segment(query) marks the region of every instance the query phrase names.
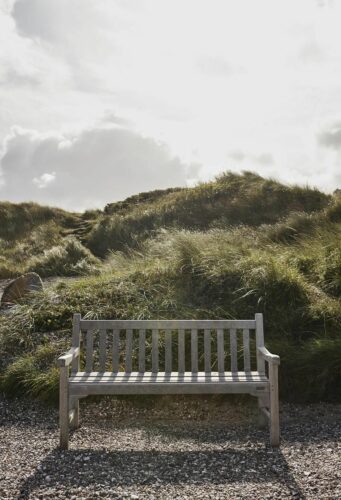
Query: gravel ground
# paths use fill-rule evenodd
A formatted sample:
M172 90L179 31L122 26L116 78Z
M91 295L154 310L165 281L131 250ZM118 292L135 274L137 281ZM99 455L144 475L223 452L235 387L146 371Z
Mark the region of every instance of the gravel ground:
M315 405L309 406L281 405L282 443L279 449L272 449L268 444L268 431L256 426L257 414L254 402L250 403L227 399L180 397L151 399L142 401L104 399L100 401L82 400L81 409L82 427L72 434L70 450L65 452L58 451L57 411L37 403L24 400L12 400L0 399L0 424L1 428L0 459L0 499L38 499L69 498L77 500L99 498L122 499L257 499L282 498L341 499L341 405Z

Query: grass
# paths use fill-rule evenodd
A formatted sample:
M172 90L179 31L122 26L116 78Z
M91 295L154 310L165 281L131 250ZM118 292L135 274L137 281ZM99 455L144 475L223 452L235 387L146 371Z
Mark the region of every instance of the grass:
M144 197L139 204L134 197L122 207L119 203L107 206L105 211L85 237L86 244L94 254L103 257L111 250L123 250L127 247L134 247L164 227L170 228L196 230L200 231L218 227L224 228L242 224L254 227L264 224L273 224L294 211L310 213L321 210L327 206L331 198L317 190L295 186L291 187L285 186L273 180L267 180L253 173L246 172L242 175L225 173L212 182L200 184L198 187L173 190L169 190L152 198Z
M60 224L51 221L40 224L13 244L2 240L4 251L14 255L24 268L38 271L44 276L79 276L74 280L60 280L42 292L33 294L24 302L0 317L0 386L8 394L25 393L48 400L55 400L58 384L55 360L59 354L70 342L71 316L76 311L89 318L149 319L154 318L252 318L255 312L264 312L267 345L281 355L281 397L287 399L341 401L341 323L340 280L341 258L340 246L341 228L340 198L328 196L308 188L288 187L252 174L238 176L227 174L216 181L190 190L178 189L144 194L107 207L104 213L92 212L81 218L67 236ZM100 260L92 254L90 240L96 247L96 254L104 254L106 259Z

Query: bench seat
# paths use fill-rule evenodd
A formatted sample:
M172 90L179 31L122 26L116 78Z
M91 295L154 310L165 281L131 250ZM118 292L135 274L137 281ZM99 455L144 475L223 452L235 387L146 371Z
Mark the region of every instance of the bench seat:
M222 373L214 372L207 373L203 372L194 373L190 372L181 373L175 372L168 373L162 372L155 373L149 372L140 373L136 372L119 372L115 373L109 372L79 372L69 377L69 389L70 395L118 394L176 394L185 393L189 394L204 393L248 393L261 392L267 389L269 385L269 379L257 371L251 372L226 372Z

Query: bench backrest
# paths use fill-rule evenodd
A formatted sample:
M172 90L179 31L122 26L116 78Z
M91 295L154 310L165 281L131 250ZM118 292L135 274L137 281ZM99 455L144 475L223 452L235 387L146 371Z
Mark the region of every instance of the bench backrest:
M84 371L108 371L117 372L121 370L127 372L137 371L141 372L150 371L155 373L162 371L169 373L173 371L178 373L204 371L208 373L212 371L222 373L226 371L236 372L241 371L250 372L252 355L256 348L264 345L263 322L262 314L256 314L254 320L93 320L81 319L80 314L75 314L73 320L73 330L72 345L81 347L82 358L85 362ZM257 355L257 370L264 373L264 360ZM79 371L79 360L73 360L72 372Z

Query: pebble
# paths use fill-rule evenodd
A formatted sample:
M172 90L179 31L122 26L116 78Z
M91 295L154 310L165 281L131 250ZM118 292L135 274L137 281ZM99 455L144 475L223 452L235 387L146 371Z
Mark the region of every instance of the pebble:
M341 486L339 466L341 462L341 405L303 405L281 404L282 443L279 449L273 449L268 445L269 430L257 428L257 407L255 399L249 404L223 400L178 397L161 399L158 403L145 402L143 406L125 399L104 398L100 401L81 400L81 427L71 434L69 451L58 450L58 413L56 409L24 399L8 400L0 396L0 499L62 499L85 500L97 498L138 500L209 499L215 500L240 499L341 499Z

